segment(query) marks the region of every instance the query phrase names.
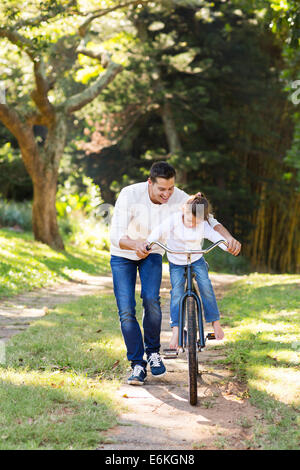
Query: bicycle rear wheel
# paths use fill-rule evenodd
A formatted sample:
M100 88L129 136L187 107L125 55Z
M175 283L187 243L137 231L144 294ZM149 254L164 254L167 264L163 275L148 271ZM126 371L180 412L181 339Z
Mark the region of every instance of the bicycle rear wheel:
M187 340L188 362L189 388L189 401L191 405L197 405L197 374L198 370L197 349L197 339L196 316L196 303L194 297L187 297L186 303L187 309L186 321L187 323Z

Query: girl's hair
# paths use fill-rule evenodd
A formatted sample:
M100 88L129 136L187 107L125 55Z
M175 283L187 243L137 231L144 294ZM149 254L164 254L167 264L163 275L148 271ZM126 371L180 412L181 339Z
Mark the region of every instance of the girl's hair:
M212 214L212 209L211 205L205 196L202 194L201 196L197 195L192 196L187 200L187 204L191 204L192 206L192 214L197 217L197 208L199 205L203 205L204 213L203 212L204 218L204 220L208 221L208 217L211 212Z

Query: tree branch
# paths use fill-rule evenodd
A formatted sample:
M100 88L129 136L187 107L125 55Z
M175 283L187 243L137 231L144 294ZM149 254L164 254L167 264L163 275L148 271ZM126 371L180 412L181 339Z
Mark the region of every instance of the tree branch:
M52 121L54 118L54 108L49 101L48 96L48 92L50 88L50 84L47 80L45 72L44 64L42 59L34 60L34 71L36 87L36 90L33 91L31 95L36 105L40 111L43 115L49 117L49 121Z
M69 4L63 5L57 5L56 9L52 11L48 11L44 14L39 15L35 17L26 19L23 19L19 21L13 25L14 29L17 30L23 27L29 26L33 26L36 27L40 26L42 22L47 22L52 19L55 19L58 15L63 14L67 14L70 12L69 8L74 7L73 11L77 13L76 1L74 0L70 0Z
M98 53L90 50L84 49L80 49L79 47L76 52L77 54L81 54L90 57L90 58L99 60L99 61L104 68L105 68L109 65L110 61L110 57L108 53L104 51Z
M122 66L111 61L110 61L107 68L106 72L99 77L94 84L87 88L82 92L78 94L72 96L62 105L66 113L71 113L80 109L95 99L101 92L115 77L123 68Z
M89 26L94 19L99 18L115 10L129 6L141 4L142 5L149 3L150 0L133 0L135 1L124 2L126 3L121 3L118 5L110 8L98 10L96 10L90 13L88 17L84 22L79 28L79 34L82 38L83 37L85 36L89 27Z
M37 152L37 146L32 128L28 123L23 123L18 113L5 104L0 104L0 119L9 131L14 135L17 140L22 154L23 160L29 174L33 177L34 174L33 169L36 164L35 160L35 156Z
M36 88L31 95L34 101L41 113L47 116L51 119L53 119L54 113L53 107L49 101L47 94L50 88L50 84L48 82L46 77L44 63L42 58L39 54L35 49L31 41L15 31L10 29L0 28L0 37L5 37L12 43L16 45L21 49L25 51L32 61L33 63Z
M17 140L21 140L24 138L26 131L25 133L26 126L23 124L19 115L16 111L5 104L0 104L0 119L10 132L14 135Z
M31 41L15 31L7 28L4 28L0 27L0 37L6 38L12 43L16 45L21 49L25 51L30 58L30 59L34 61L36 56L35 51L34 53L34 48Z

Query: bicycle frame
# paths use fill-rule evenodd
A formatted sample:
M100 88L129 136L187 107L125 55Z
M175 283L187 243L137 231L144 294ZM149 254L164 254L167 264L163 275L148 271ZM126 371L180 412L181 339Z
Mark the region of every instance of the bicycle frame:
M179 309L179 331L178 346L182 349L184 349L184 345L183 336L184 332L185 312L185 304L187 297L192 297L195 299L197 307L198 319L199 336L200 344L199 343L200 348L205 347L204 329L203 325L202 308L201 301L198 295L194 289L193 282L193 276L190 255L188 255L188 263L186 267L186 288L184 293L180 300Z

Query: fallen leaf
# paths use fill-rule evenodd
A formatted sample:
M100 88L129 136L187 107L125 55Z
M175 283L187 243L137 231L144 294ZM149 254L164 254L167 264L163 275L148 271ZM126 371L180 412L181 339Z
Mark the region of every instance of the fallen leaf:
M112 369L114 369L118 366L120 361L118 360L113 364Z

